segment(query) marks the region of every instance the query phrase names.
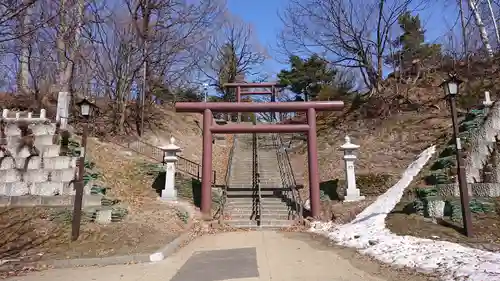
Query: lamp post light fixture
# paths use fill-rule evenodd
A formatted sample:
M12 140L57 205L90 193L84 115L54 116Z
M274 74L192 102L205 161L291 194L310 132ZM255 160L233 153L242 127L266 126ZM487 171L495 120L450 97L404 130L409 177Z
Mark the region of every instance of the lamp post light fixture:
M461 204L462 217L464 234L470 238L472 235L472 217L469 203L470 201L466 177L464 160L461 141L459 135L458 118L456 106L456 98L459 92L459 87L462 82L457 76L456 74L449 74L449 78L442 83L440 87L443 87L445 94L449 99L450 108L453 126L453 134L455 141L456 150L457 172L458 181Z
M78 238L80 233L81 217L84 189L84 179L83 179L85 168L85 163L86 149L88 134L88 126L89 120L91 116L96 105L86 98L84 98L76 104L80 107L80 112L84 119L82 140L81 145L80 156L78 164L78 178L75 184L75 190L74 207L72 221L72 231L71 240L75 242Z
M209 85L208 83L204 83L203 85L204 89L204 102L207 102L208 89Z

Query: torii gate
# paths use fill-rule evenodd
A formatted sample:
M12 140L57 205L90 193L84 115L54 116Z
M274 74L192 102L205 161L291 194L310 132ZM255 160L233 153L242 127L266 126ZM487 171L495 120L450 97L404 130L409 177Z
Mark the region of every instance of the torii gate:
M319 217L320 213L320 204L319 173L317 147L316 120L316 111L327 111L342 110L344 105L343 101L329 101L327 102L281 102L259 103L249 103L239 102L235 103L215 102L178 102L175 106L176 112L203 113L203 141L202 164L201 211L205 216L210 216L211 208L211 182L212 160L212 134L232 134L255 133L287 133L306 132L308 144L308 161L309 187L311 211L312 217ZM230 112L234 113L251 112L307 112L307 124L299 124L295 125L283 124L266 124L252 125L238 124L216 125L213 119L212 112ZM238 87L244 87L249 84L238 84L234 83L229 86ZM260 89L265 85L269 85L270 83L261 83ZM237 91L237 100L240 100L239 95L239 91ZM253 88L257 88L254 84Z
M223 85L226 88L236 88L236 100L238 103L241 102L241 98L244 96L257 96L261 95L265 96L269 95L271 102L276 102L276 89L285 87L276 83L269 82L267 83L227 83ZM242 89L251 89L249 88L256 89L262 89L271 88L271 90L251 91L242 91ZM241 112L238 112L238 122L241 122ZM275 116L274 112L271 112L273 120Z

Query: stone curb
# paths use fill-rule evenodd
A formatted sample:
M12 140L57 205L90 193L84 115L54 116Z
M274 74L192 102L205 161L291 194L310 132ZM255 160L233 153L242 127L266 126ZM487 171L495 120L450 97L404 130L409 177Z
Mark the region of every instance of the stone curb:
M190 238L190 231L194 224L194 208L189 203L182 201L172 201L171 204L185 211L189 214L189 220L185 229L181 235L175 239L151 254L138 254L119 256L115 256L99 258L65 259L67 260L56 260L41 262L37 264L48 266L52 268L68 268L75 267L98 266L106 266L111 265L141 263L156 262L160 261L173 254L179 249L182 244Z

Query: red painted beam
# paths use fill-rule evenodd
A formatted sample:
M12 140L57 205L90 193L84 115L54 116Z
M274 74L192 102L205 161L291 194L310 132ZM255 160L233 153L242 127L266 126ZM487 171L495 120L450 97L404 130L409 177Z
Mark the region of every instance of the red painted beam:
M264 83L227 83L223 84L223 87L232 88L240 87L241 88L265 88L276 87L281 88L286 86L282 85L281 85L276 82L268 82Z
M214 112L291 112L306 111L311 108L313 108L317 111L333 111L340 110L344 107L344 103L341 101L330 101L326 102L281 102L259 103L239 102L241 103L215 102L206 103L204 102L179 102L175 104L175 108L176 112L184 112L199 113L208 109Z
M247 95L271 95L274 93L270 91L254 91L252 92L240 92L241 97L242 96Z
M282 133L303 132L307 132L309 129L309 125L306 124L302 125L294 125L272 124L250 125L243 125L232 124L228 125L217 126L219 125L211 126L210 129L211 133L229 134L248 133Z

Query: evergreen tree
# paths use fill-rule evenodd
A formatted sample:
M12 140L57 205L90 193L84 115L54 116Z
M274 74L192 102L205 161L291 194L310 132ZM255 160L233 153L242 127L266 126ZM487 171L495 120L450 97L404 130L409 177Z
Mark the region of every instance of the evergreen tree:
M413 16L408 10L398 17L398 23L403 32L394 42L395 47L400 49L386 58L386 63L393 65L403 71L412 67L413 63L417 60L422 61L434 59L441 54L441 45L437 44L431 44L425 43L425 30L422 28L420 19L418 15Z
M329 67L327 62L316 54L304 60L297 56L291 56L289 61L291 66L289 70L282 70L278 75L280 84L289 86L290 90L297 95L304 94L305 100L308 101L310 96L313 98L319 94L325 85L329 85L334 83L337 73L336 69Z

